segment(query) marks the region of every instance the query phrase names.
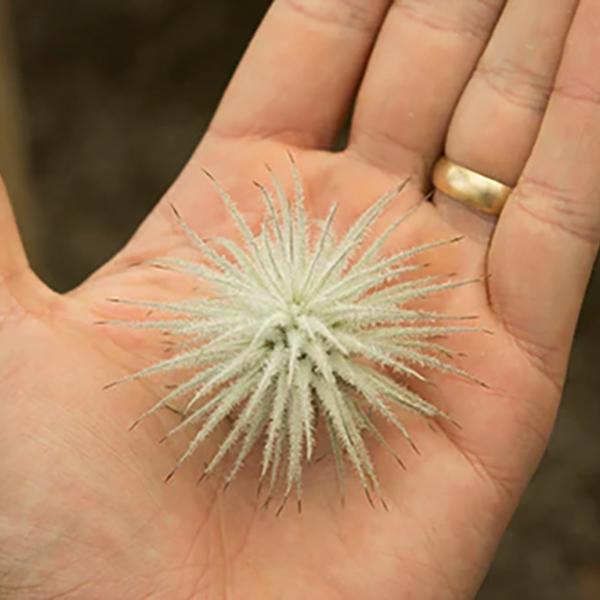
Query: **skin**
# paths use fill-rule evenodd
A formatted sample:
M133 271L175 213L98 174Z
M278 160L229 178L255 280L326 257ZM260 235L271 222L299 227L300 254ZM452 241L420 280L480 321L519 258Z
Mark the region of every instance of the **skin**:
M600 3L595 0L488 0L484 1L279 0L274 3L244 57L203 140L183 172L123 250L78 288L62 296L44 287L28 267L5 192L0 195L0 567L0 598L130 598L443 599L473 598L488 569L500 539L547 444L559 404L575 324L597 250L600 227L600 76L593 57L600 55ZM341 230L380 194L410 176L410 184L386 215L386 224L430 190L429 168L440 153L516 188L497 222L438 194L418 207L390 243L388 249L463 234L464 240L427 257L430 271L483 279L436 299L434 307L455 314L477 314L481 326L494 332L451 337L447 345L467 354L456 363L486 382L487 388L453 377L431 376L436 385L419 390L459 421L461 428L402 415L421 453L417 455L390 428L382 427L407 465L406 474L378 445L370 444L390 511L370 506L353 476L345 481L345 506L341 506L331 456L306 468L301 514L290 501L278 518L256 502L256 456L225 493L215 477L196 485L197 476L216 446L219 433L166 484L162 481L186 446L185 435L161 445L157 442L178 417L166 411L128 432L129 424L162 395L161 381L148 380L102 390L107 383L152 362L162 354L149 335L93 324L98 319L143 317L134 310L106 303L106 298L172 299L189 291L188 283L138 264L147 258L190 253L168 205L173 203L189 224L206 235L236 234L201 166L213 172L255 227L263 211L251 179L265 180L264 161L288 182L287 150L292 150L304 179L310 213L322 218L333 199L341 201L337 226ZM342 151L331 152L331 144L353 104L350 140Z

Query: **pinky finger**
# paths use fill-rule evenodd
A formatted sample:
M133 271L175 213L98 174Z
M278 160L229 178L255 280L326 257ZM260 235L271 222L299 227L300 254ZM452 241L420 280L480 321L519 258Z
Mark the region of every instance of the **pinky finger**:
M595 0L581 0L567 42L555 85L537 141L523 173L499 220L491 247L488 267L491 274L490 295L493 306L503 323L518 342L558 386L563 380L572 336L598 248L600 235L600 74L593 59L600 54L600 4Z

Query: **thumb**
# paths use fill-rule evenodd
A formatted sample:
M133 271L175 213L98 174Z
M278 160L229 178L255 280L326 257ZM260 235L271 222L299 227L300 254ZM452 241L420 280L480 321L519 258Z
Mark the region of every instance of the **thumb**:
M35 302L46 288L31 270L25 252L10 203L6 186L0 176L0 316L15 306L15 301L24 308L31 307L31 302Z

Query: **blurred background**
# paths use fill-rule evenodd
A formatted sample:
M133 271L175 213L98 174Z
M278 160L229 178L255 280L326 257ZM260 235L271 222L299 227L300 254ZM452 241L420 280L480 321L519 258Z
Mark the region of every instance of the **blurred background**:
M214 2L159 0L0 0L0 171L8 184L32 264L45 281L58 291L72 288L118 249L174 179L196 145L239 58L268 5L268 0L221 0ZM597 366L600 348L600 276L592 278L578 330L564 402L550 448L510 527L478 600L600 600L600 370Z

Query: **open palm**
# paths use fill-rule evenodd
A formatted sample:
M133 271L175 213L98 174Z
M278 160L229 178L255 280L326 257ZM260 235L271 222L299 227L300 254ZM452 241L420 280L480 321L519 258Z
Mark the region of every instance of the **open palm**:
M445 3L405 1L321 2L282 0L275 2L242 63L202 143L174 185L124 249L75 291L60 296L45 288L28 269L5 196L0 199L0 477L0 590L11 598L143 598L470 598L479 586L506 525L548 441L560 397L574 325L596 252L600 222L600 173L600 76L587 59L600 51L600 6L594 0L568 1L549 9L544 1L514 2L457 0ZM200 167L213 171L253 226L261 219L261 203L251 180L264 178L265 161L281 176L288 168L285 149L293 150L306 187L308 212L322 218L334 200L340 202L337 226L341 230L381 194L409 176L412 182L386 214L386 222L418 203L387 249L463 234L462 242L428 256L432 271L482 279L438 298L436 307L454 314L475 314L490 334L471 334L448 341L460 353L459 366L487 382L488 388L453 377L437 377L426 398L451 413L462 427L433 426L413 416L405 420L420 451L418 455L391 431L385 431L408 467L404 473L382 447L371 447L390 511L368 505L357 482L347 481L345 505L341 506L330 456L306 469L303 513L288 507L276 518L256 501L256 471L251 463L225 493L216 478L195 484L214 439L166 484L162 481L186 446L186 438L156 443L178 418L167 410L128 433L129 424L161 396L160 382L145 380L102 391L104 384L146 365L162 350L132 330L94 325L95 320L136 314L106 302L107 298L169 299L185 292L176 279L140 264L148 258L189 253L186 240L174 224L170 203L203 235L233 234L233 225ZM471 212L439 194L424 202L429 170L442 147L452 159L516 187L498 222ZM338 153L329 150L359 84L348 146ZM534 38L536 52L521 51Z

